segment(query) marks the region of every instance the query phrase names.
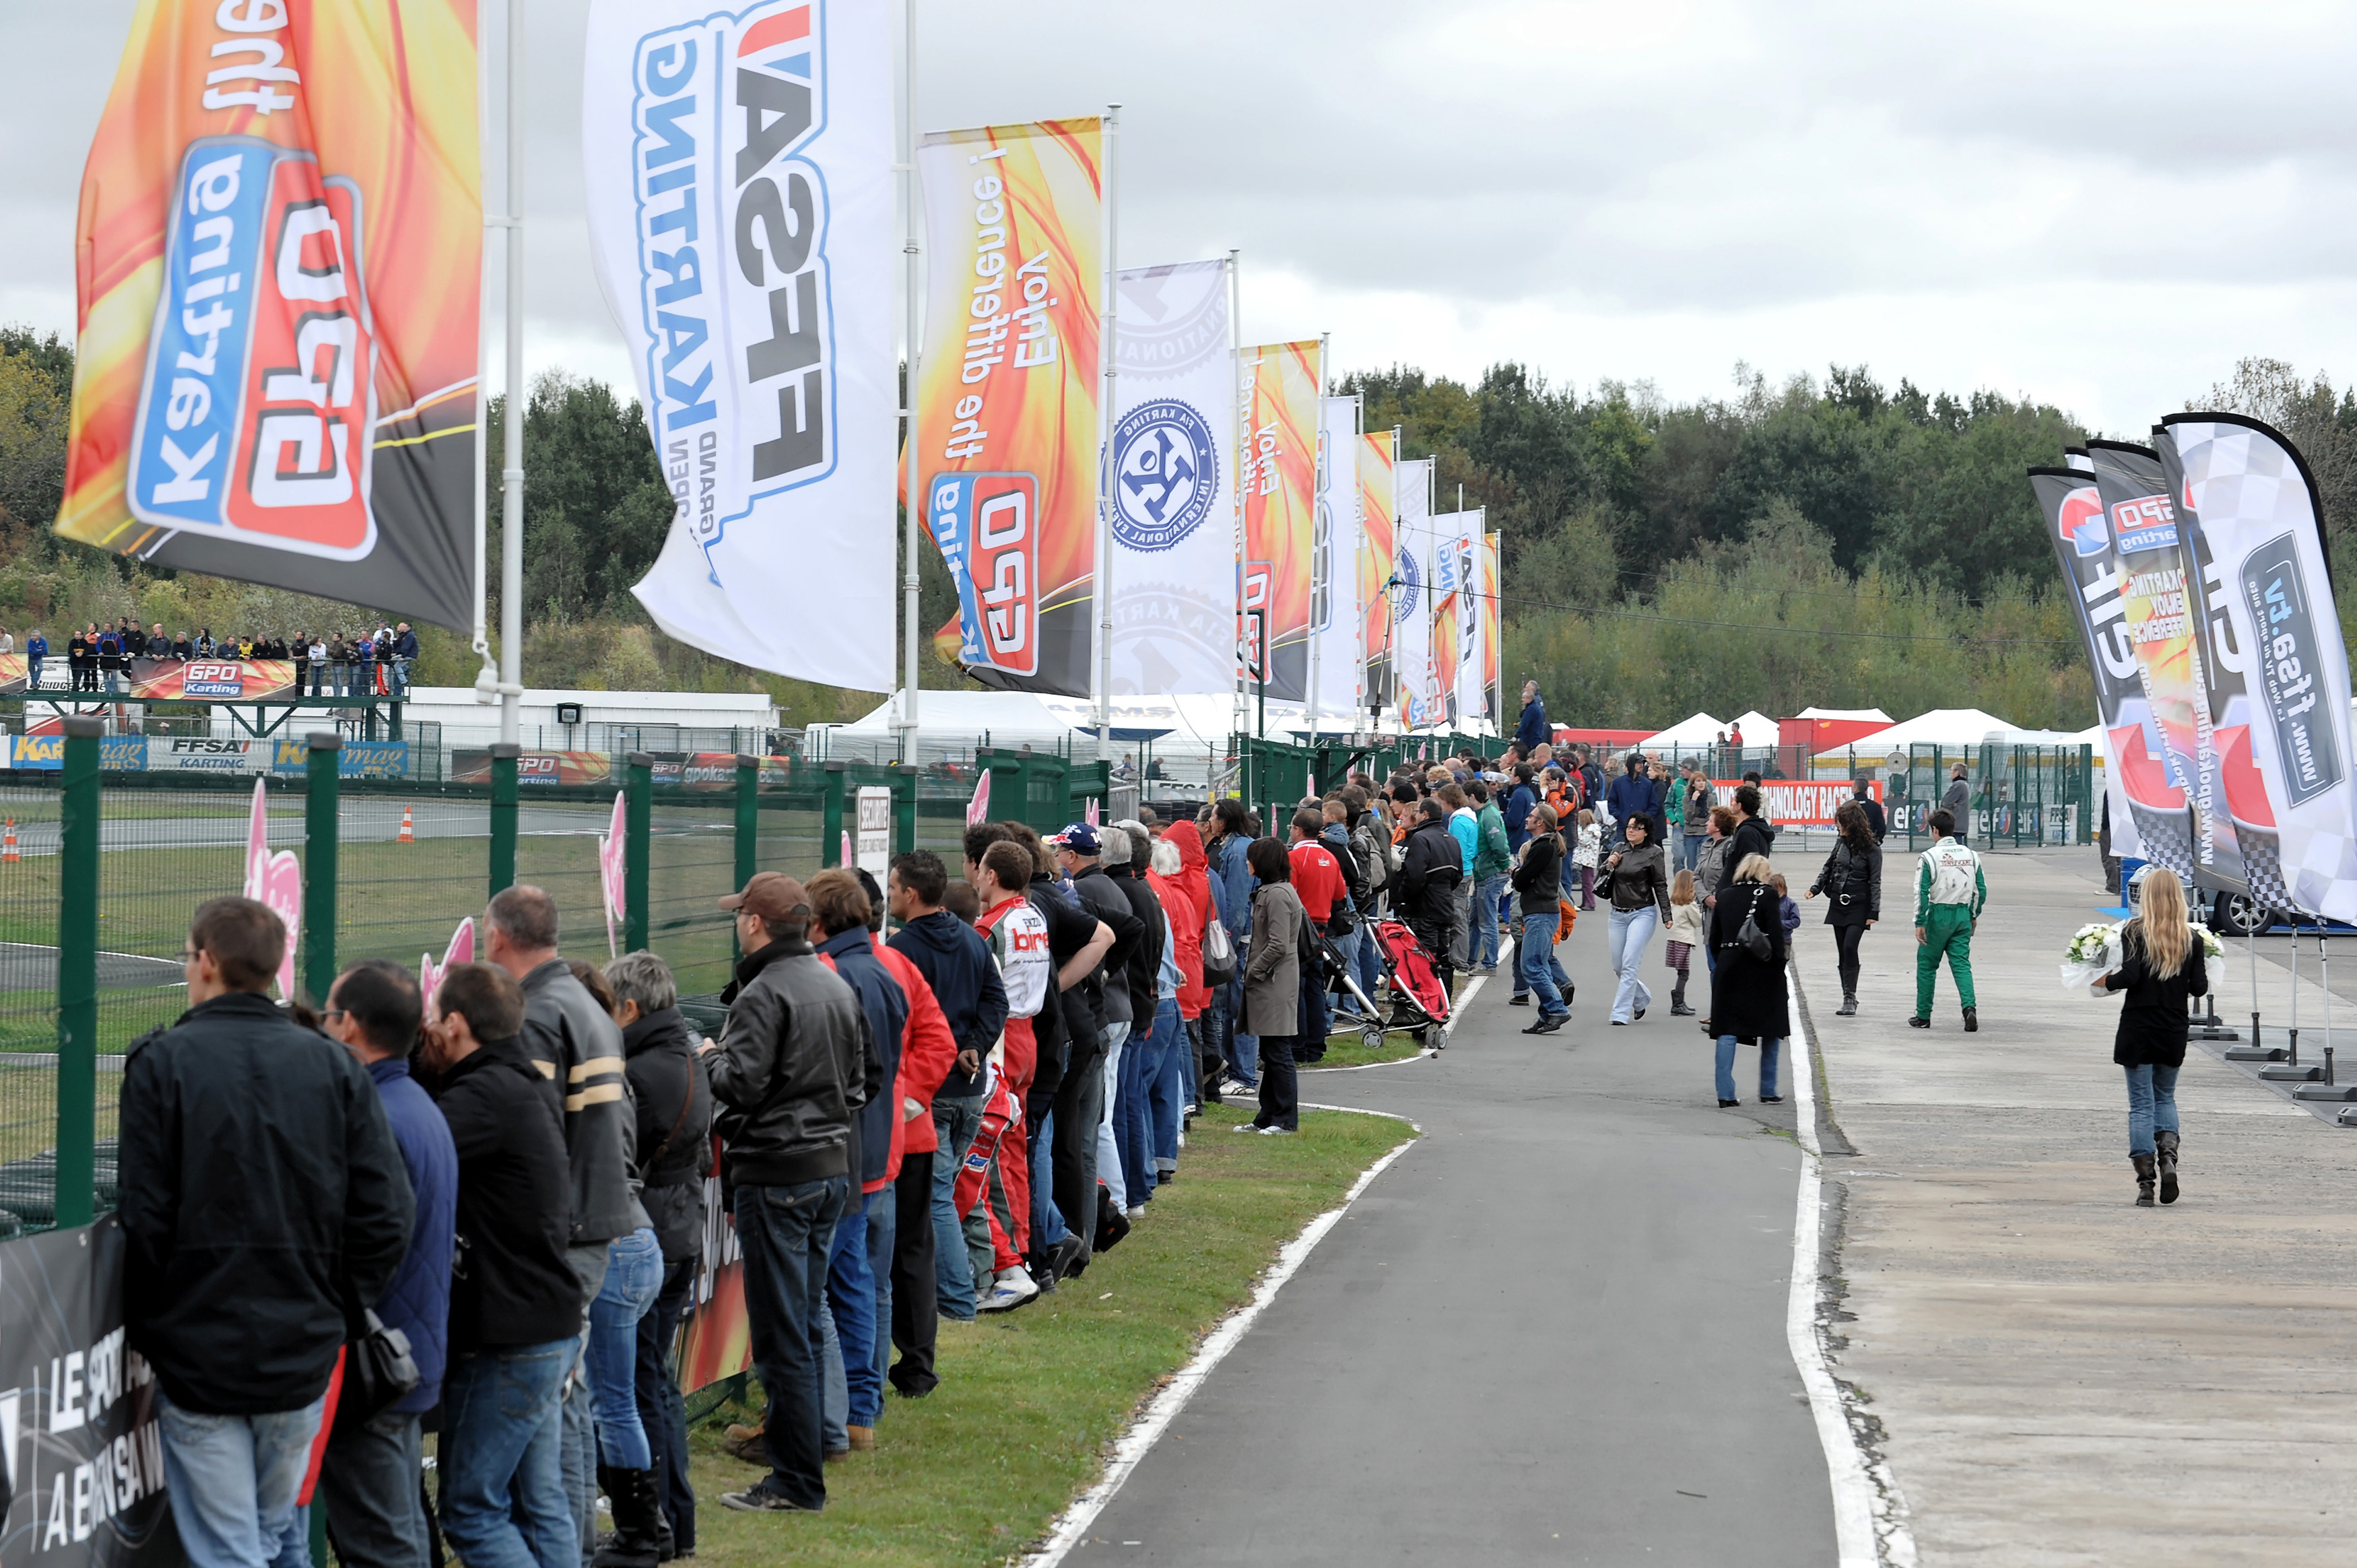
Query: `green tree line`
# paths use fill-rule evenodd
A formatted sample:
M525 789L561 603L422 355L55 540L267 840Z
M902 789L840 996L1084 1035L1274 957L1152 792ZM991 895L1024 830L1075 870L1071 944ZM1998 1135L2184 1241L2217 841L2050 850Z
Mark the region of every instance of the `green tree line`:
M1934 706L1981 706L2022 726L2079 728L2093 721L2091 682L2024 468L2054 462L2089 433L2063 410L1993 392L1927 393L1904 379L1889 390L1862 366L1776 382L1739 366L1731 397L1673 404L1645 384L1605 381L1585 392L1510 362L1468 383L1404 367L1343 376L1333 390L1361 396L1365 428L1400 427L1405 456L1435 458L1439 506L1481 506L1503 537L1503 660L1509 684L1538 678L1559 722L1631 726L1672 722L1689 713L1878 705L1900 714ZM533 383L526 410L525 675L533 685L769 691L794 723L856 717L877 698L749 671L670 639L652 628L629 590L659 555L673 509L637 403L597 381L552 373ZM52 628L125 614L221 630L357 628L375 613L264 588L152 569L48 534L61 492L73 353L58 337L0 328L0 626ZM2189 405L2235 409L2273 422L2300 446L2317 477L2338 576L2357 568L2357 396L2276 360L2250 360ZM423 680L468 684L476 663L462 636L426 631ZM920 549L922 631L954 615L955 596L935 550ZM503 404L493 399L485 445L493 563L500 548ZM957 685L953 668L926 660L928 685ZM2357 575L2341 592L2344 619L2357 621Z

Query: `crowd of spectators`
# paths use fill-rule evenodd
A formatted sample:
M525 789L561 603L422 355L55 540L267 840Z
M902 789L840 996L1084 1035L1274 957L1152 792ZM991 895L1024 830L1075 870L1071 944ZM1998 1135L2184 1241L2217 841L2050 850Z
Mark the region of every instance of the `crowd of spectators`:
M126 616L110 626L91 621L64 639L62 665L44 630L31 629L22 646L27 690L124 694L140 680L153 677L160 661L281 661L293 665L292 687L298 695L405 697L420 647L416 633L407 621L353 631L214 635L209 627L169 632L160 621L145 628ZM0 629L0 657L18 652L13 633ZM135 670L135 661L150 661Z

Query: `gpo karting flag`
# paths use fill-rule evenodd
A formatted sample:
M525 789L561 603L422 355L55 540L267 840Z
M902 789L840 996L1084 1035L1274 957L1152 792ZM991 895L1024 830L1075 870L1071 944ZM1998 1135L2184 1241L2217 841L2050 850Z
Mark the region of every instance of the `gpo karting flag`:
M1236 387L1232 367L1228 262L1223 260L1123 271L1118 276L1116 409L1113 428L1113 596L1112 691L1115 695L1229 694L1236 683L1237 554L1233 449Z
M2160 429L2159 461L2181 527L2196 530L2213 592L2204 597L2223 618L2241 685L2240 736L2225 735L2228 757L2245 756L2256 763L2276 852L2272 863L2246 854L2251 892L2265 904L2344 921L2357 919L2357 770L2351 742L2350 676L2312 478L2301 456L2275 429L2240 415L2205 413L2170 415ZM2237 799L2230 775L2226 798L2241 830L2249 805Z
M593 252L602 289L630 348L651 437L678 508L657 564L633 590L666 634L738 662L812 681L872 691L892 686L896 385L891 46L885 10L809 0L759 0L736 15L683 0L593 0L587 28L582 140Z

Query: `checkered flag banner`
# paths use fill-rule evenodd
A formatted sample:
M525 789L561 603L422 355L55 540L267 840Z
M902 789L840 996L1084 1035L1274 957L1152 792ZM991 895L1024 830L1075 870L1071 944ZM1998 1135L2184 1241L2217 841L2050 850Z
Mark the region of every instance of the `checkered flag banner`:
M2352 755L2349 667L2330 580L2313 479L2299 454L2280 434L2258 421L2233 413L2171 414L2156 432L2156 447L2181 529L2195 530L2204 564L2203 618L2221 618L2219 660L2232 660L2245 689L2239 710L2216 715L2222 785L2233 820L2273 833L2280 847L2271 876L2283 889L2281 907L2323 918L2357 921L2357 757Z

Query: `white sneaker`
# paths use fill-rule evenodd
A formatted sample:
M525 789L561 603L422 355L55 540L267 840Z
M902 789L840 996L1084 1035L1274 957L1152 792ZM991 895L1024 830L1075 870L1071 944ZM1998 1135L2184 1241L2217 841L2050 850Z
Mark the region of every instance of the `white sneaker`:
M1025 1270L1017 1268L1006 1271L997 1275L995 1287L988 1296L978 1304L977 1310L983 1312L1004 1312L1018 1307L1033 1299L1039 1294L1038 1285Z
M1125 1209L1125 1217L1134 1222L1141 1219L1146 1215L1146 1208L1141 1205Z

